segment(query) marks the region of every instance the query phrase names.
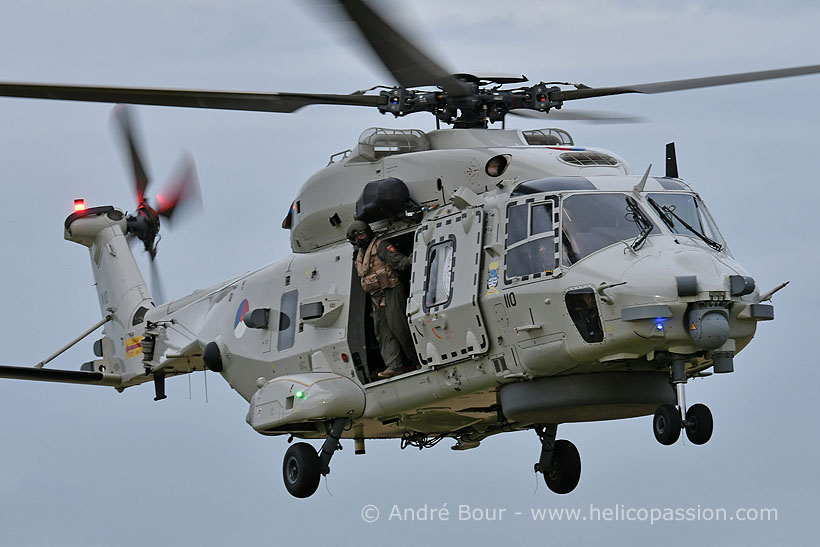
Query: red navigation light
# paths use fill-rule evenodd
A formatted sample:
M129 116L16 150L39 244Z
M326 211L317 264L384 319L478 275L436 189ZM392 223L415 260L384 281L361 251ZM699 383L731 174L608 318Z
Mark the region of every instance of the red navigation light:
M74 211L76 212L80 212L86 210L86 206L83 199L75 199L74 202Z

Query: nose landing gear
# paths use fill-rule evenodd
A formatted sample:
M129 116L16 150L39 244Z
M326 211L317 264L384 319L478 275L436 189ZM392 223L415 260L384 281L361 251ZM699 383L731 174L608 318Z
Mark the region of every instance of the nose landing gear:
M672 384L676 387L677 405L667 404L662 405L656 410L653 420L653 432L657 441L665 445L673 445L680 436L681 429L685 429L687 438L694 444L699 445L705 444L711 437L713 430L713 418L710 410L706 405L699 403L693 405L687 410L685 400L684 386L687 381L685 370L685 358L681 356L674 356L672 366Z
M549 489L558 494L566 494L572 492L579 482L581 471L581 462L579 452L573 443L567 440L555 440L557 424L536 425L535 431L541 441L542 447L540 459L534 466L535 472L541 472Z
M663 404L656 410L653 421L653 432L657 441L664 445L672 445L679 439L682 426L680 412L677 406L670 404Z
M700 445L705 444L711 437L713 430L713 418L710 409L705 405L699 403L691 406L687 411L685 426L687 437L693 444Z

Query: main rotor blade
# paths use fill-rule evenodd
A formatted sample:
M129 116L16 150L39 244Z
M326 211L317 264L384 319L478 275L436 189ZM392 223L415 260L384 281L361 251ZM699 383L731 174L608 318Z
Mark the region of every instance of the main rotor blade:
M705 77L612 87L596 88L584 88L573 90L562 90L552 97L562 101L631 93L638 93L651 94L751 82L820 73L820 65L803 66L788 68Z
M78 371L0 365L0 378L65 383L111 386L118 386L122 384L120 374L112 374L96 372Z
M11 97L79 101L213 109L291 113L307 105L319 104L376 107L387 103L387 97L372 95L349 95L294 93L269 93L153 88L140 88L9 82L0 82L0 96Z
M146 173L142 160L143 155L141 154L134 128L131 122L130 110L125 104L120 104L114 108L112 113L117 122L126 145L131 162L134 178L134 183L137 195L138 204L142 204L145 200L145 191L150 181Z
M384 65L402 87L407 88L423 86L441 86L451 97L469 94L469 87L452 76L451 72L444 69L405 36L380 16L363 0L332 0L335 4L342 8L356 26L373 51L381 60Z
M521 117L554 120L584 121L590 123L597 123L601 124L608 123L614 124L625 123L643 123L647 121L645 118L615 112L595 110L580 110L578 109L568 110L562 109L552 109L548 112L524 109L514 109L509 111L508 114Z

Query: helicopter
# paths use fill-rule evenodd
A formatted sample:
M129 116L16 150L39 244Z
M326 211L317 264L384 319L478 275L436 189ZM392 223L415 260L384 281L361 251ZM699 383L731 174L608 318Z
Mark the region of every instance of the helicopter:
M127 278L139 301L123 302L111 313L104 288L100 294L106 324L97 359L83 373L2 369L7 377L106 384L121 388L152 381L162 399L164 378L206 368L219 373L250 402L249 422L260 433L326 439L317 468L324 474L339 437L355 439L362 452L365 438L398 437L409 445L426 446L451 436L459 449L473 448L491 434L535 427L543 446L539 468L555 491L572 490L581 466L571 445L554 439L557 423L625 417L656 412L655 434L665 443L685 428L692 441L708 440L710 416L699 406L686 409L682 386L688 378L731 370L734 355L750 341L756 321L772 319L771 290L761 293L747 273L733 261L702 201L677 175L672 147L665 177L633 174L621 157L603 150L577 147L567 132L555 129L527 132L486 129L520 107L544 114L572 100L616 93L657 92L817 72L818 66L692 81L598 89L537 85L507 91L498 86L524 84L518 77L425 71L421 80L406 79L405 60L385 60L401 85L376 95L322 96L302 94L270 95L264 105L287 109L314 102L366 106L401 115L423 110L456 127L428 133L408 130L371 130L304 185L287 214L295 255L269 267L170 303L156 303L135 268L120 261L130 253L119 238L97 243L98 230L132 235L152 254L156 224L150 204L130 217L114 207L77 210L67 222L67 237L92 247L92 257L106 247L116 260L101 269ZM363 200L361 208L389 209L385 217L372 219L374 228L414 257L407 321L417 333L421 369L388 381L372 381L379 366L367 325L367 297L358 291L343 228L359 214L355 203L328 191L330 187L343 188L342 197L352 197L374 182L376 189L406 188L408 199L397 204ZM306 496L318 479L316 459L299 443L285 460L286 484L293 495ZM89 100L86 90L65 86L27 87L3 84L3 94ZM394 45L402 38L360 2L344 3L365 34L375 28ZM192 107L194 94L155 93L153 98L127 97L134 90L90 90L111 102L163 101ZM640 268L665 253L693 258L642 273ZM376 49L405 52L424 69L437 66L406 44ZM277 403L303 421L257 419ZM305 417L314 401L341 406L338 411ZM544 267L540 245L542 239L552 240L554 262ZM449 278L449 287L432 284L431 271ZM444 256L450 268L433 269L432 256ZM714 280L702 273L718 262L720 274ZM556 394L587 391L563 403ZM197 334L187 341L176 324ZM609 240L593 242L593 229ZM221 96L226 101L262 98ZM340 386L323 394L320 384ZM440 90L416 92L424 84ZM511 238L514 225L524 231Z

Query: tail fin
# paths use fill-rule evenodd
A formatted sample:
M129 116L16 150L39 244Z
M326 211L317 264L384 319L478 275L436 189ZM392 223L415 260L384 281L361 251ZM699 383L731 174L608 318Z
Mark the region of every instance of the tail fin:
M65 221L65 239L81 244L89 248L93 272L102 316L113 316L104 326L100 355L102 359L94 362L96 371L122 375L123 384L134 376L144 373L142 358L142 335L145 329L144 316L155 304L139 269L126 239L127 227L126 217L122 211L111 206L91 208L73 213Z

